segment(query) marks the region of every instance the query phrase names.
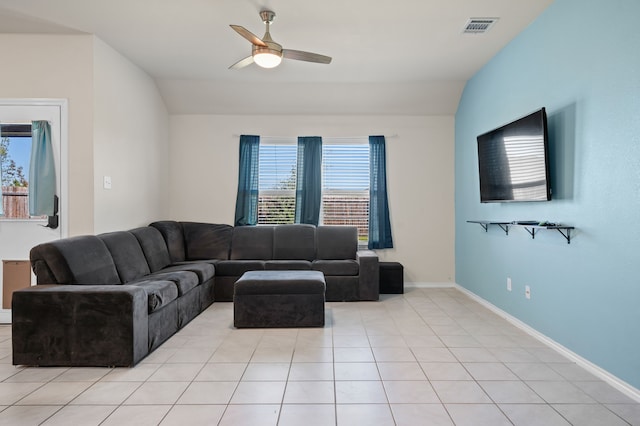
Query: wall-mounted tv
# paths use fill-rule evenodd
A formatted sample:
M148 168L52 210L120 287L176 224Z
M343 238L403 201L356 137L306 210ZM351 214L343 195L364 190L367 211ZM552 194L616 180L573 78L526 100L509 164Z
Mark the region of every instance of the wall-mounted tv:
M551 191L549 170L547 121L545 107L513 122L477 136L480 190L481 203L506 202L551 201Z

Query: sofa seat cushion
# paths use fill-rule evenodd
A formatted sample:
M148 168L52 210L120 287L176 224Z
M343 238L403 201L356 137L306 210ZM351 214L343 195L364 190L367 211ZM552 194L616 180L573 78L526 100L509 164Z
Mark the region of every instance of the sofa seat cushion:
M148 300L148 313L152 313L170 304L170 303L178 298L178 289L174 282L170 281L158 280L149 279L149 280L140 281L132 284L131 285L144 289Z
M271 260L265 262L265 270L311 270L311 262L304 260Z
M169 266L157 272L161 273L187 271L195 273L198 277L199 283L203 283L209 280L214 277L216 272L216 268L213 264L205 262L200 262L196 263L183 263Z
M130 283L134 284L138 282L143 282L149 280L155 280L170 281L174 283L178 290L178 295L181 296L187 293L200 284L198 275L196 273L189 271L174 271L166 272L160 271L149 276L144 277L137 281Z
M357 276L359 273L359 266L357 261L353 260L317 260L312 263L312 269L314 270L323 272L327 276Z
M216 263L216 274L219 276L240 276L248 271L263 270L265 269L265 262L260 260L226 260Z

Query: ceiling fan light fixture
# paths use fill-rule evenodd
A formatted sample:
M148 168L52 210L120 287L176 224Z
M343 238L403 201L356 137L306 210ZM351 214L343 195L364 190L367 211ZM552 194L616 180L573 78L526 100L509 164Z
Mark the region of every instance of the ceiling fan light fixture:
M271 49L264 49L255 49L253 55L254 62L261 67L266 68L272 68L276 67L281 63L282 59L282 53Z

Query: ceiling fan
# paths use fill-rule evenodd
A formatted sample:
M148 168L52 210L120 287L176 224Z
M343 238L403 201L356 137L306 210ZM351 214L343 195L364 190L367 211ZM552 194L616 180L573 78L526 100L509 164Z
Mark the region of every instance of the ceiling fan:
M252 43L252 54L229 67L229 69L239 69L254 63L264 68L273 68L279 65L284 58L324 64L329 64L332 59L331 57L309 52L287 49L283 49L281 45L277 43L272 39L269 31L270 25L275 16L275 12L268 10L264 10L260 12L260 16L266 27L266 31L262 39L259 38L254 34L243 27L238 25L230 25L234 30L247 40Z

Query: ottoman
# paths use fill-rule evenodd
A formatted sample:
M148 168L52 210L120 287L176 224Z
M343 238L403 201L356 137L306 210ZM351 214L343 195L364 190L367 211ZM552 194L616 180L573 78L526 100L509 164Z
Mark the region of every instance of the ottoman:
M270 270L268 271L251 271L244 273L234 286L234 326L238 328L261 327L323 327L325 323L325 281L323 273L318 271L284 271Z

